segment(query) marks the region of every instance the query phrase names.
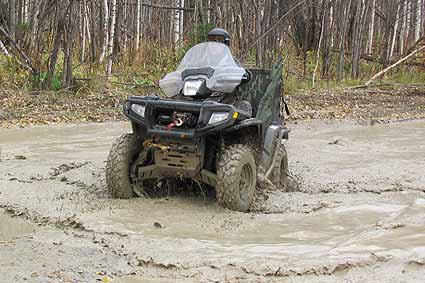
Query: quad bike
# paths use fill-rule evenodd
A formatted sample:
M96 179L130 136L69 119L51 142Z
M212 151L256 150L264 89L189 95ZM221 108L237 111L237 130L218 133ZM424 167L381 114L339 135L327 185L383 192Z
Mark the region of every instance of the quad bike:
M107 162L106 171L107 186L114 198L132 198L135 194L135 187L139 191L154 188L159 180L173 182L173 180L192 179L201 184L215 188L216 196L219 204L230 209L244 212L248 211L253 202L256 187L257 175L261 173L276 186L286 190L288 183L288 163L283 141L288 139L289 131L284 125L284 116L281 111L282 97L282 63L278 63L270 70L244 69L235 62L229 48L224 43L206 42L195 46L188 51L176 71L167 75L159 84L166 95L166 99L155 96L132 96L124 103L123 112L132 123L132 133L122 135L112 146Z

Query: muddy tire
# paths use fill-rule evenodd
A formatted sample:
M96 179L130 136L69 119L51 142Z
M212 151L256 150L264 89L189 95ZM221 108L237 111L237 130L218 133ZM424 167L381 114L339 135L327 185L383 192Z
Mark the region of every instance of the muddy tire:
M256 185L257 173L255 160L252 151L248 146L239 144L229 146L224 149L218 164L216 193L218 202L221 206L234 210L244 212L249 211L250 207L254 200L254 196Z
M134 162L142 147L140 140L135 134L124 134L116 140L112 146L107 160L106 169L106 181L108 189L113 198L128 199L133 197L134 195L132 183L130 179L130 165Z
M277 158L275 165L269 177L270 181L275 185L277 189L287 192L288 190L288 159L286 149L282 146L280 146Z

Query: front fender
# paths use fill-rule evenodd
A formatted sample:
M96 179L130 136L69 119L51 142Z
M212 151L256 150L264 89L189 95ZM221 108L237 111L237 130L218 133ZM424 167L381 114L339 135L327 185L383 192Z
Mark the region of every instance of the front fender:
M248 134L251 138L255 138L258 142L258 146L261 148L263 144L264 137L263 132L263 126L264 122L258 119L254 118L250 118L242 121L235 125L224 130L224 133L233 135L237 134L238 138L243 138Z

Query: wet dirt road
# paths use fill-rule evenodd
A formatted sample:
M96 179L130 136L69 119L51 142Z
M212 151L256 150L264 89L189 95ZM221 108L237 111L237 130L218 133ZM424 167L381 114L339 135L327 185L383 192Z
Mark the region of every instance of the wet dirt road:
M255 211L247 214L232 212L217 206L212 199L183 195L157 199L114 200L109 197L104 184L103 170L109 148L114 138L130 128L124 123L91 124L41 127L21 129L0 129L0 282L95 282L99 280L118 282L339 282L423 282L425 275L425 120L386 125L360 126L352 122L330 123L316 121L291 126L293 130L290 140L287 144L295 192L289 193L266 191L261 193Z

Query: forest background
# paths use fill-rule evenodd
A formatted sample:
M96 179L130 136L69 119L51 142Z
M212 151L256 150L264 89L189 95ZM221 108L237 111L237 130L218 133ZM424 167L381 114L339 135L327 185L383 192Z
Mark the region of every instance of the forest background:
M27 112L17 113L14 109L23 103L24 110L34 104L60 104L67 111L72 111L73 107L68 107L71 99L85 99L96 107L116 107L126 94L145 94L158 91L157 81L167 73L173 70L187 50L196 43L205 41L207 32L214 27L220 27L229 31L232 36L232 50L237 58L247 67L269 68L280 55L284 58L285 94L289 95L306 91L310 94L324 89L329 90L358 86L372 83L395 86L408 85L417 87L425 83L425 0L176 0L0 0L0 101L1 105L0 120L11 118L30 118Z

